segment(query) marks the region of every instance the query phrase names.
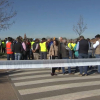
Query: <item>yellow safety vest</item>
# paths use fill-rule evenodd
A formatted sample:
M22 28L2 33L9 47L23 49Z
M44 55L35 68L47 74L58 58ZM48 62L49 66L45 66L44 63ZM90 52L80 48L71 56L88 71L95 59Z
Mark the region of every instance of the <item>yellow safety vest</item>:
M4 42L2 42L2 47L5 48L6 47L6 43Z
M68 47L72 50L73 50L72 44L70 43L68 43Z
M46 42L42 42L44 43L39 43L40 45L40 51L43 52L47 52Z
M31 44L31 50L33 48L33 44L36 43L32 41Z
M71 44L74 50L75 45L77 44L75 43L71 43Z

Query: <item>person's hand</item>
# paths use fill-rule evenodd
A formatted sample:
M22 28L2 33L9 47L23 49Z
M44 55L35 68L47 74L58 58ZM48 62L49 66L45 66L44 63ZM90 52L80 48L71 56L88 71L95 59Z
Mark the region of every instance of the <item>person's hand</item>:
M31 52L35 53L35 50L34 50Z

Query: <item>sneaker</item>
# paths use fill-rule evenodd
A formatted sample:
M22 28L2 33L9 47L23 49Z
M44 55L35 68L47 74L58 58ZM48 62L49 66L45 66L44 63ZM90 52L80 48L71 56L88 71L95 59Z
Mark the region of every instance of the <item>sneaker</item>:
M79 74L79 76L83 76L83 74Z
M57 75L55 72L53 75Z
M88 76L88 74L86 74L83 76Z
M69 75L74 75L74 73L69 73Z
M52 73L51 72L51 76L57 75L58 74Z
M51 76L54 76L54 73L51 73Z

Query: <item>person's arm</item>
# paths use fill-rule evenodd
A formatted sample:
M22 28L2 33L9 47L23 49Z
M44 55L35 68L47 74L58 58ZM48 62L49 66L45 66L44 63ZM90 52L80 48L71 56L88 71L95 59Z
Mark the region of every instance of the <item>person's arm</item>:
M14 46L15 45L11 44L11 49L13 53L14 51Z
M39 44L36 44L36 46L35 50L31 50L33 51L33 53L37 52L35 51L39 49Z
M22 44L21 45L21 52L24 50Z
M94 44L93 43L93 48L95 48L100 44L99 41L95 41L97 42Z
M35 50L38 50L39 46L39 44L37 44Z
M80 50L79 49L79 42L78 42L76 47L76 51Z
M12 49L13 52L15 52L15 43Z

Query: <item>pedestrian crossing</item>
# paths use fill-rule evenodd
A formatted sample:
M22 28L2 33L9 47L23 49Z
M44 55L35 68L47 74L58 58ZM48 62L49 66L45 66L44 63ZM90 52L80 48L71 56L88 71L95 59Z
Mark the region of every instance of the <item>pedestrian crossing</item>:
M50 75L51 71L51 69L18 69L20 70L16 70L9 73L9 76L12 82L14 87L17 92L16 92L19 97L19 100L99 100L100 94L100 75L92 74L88 76L82 76L82 77L78 75L79 73L74 74L76 75L72 75L66 74L64 75L60 73L56 76L52 76Z

